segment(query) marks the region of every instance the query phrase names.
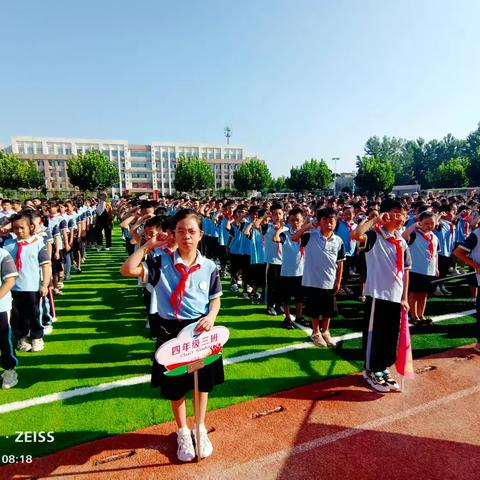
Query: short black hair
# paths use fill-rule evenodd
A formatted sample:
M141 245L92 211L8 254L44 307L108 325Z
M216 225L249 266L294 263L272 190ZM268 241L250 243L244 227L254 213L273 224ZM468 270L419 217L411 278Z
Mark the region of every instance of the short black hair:
M189 217L194 217L197 223L200 230L202 231L202 221L200 217L197 212L193 209L189 208L185 208L187 209L182 209L177 212L176 213L172 218L172 223L175 229L177 224L177 223L182 220Z
M318 221L325 217L337 217L337 211L334 209L330 207L325 207L327 208L322 208L316 211L316 217Z
M399 201L394 199L388 198L386 198L381 202L380 207L380 213L388 212L394 209L402 210L406 210L403 204Z

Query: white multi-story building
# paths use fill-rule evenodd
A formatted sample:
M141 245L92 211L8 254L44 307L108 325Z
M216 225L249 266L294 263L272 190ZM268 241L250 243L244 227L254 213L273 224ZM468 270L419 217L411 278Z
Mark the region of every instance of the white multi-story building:
M150 192L157 189L160 195L172 194L175 190L174 185L175 171L179 157L190 158L194 156L205 159L211 166L215 177L215 189L233 186L233 172L246 160L250 157L242 146L209 144L188 144L168 142L155 142L144 145L130 145L127 140L36 137L17 136L12 138L11 145L4 147L5 151L15 153L22 159L32 159L36 164L38 169L45 174L47 190L73 190L73 186L68 182L67 167L68 158L81 152L85 153L89 150L101 151L119 166L119 181L116 191L120 193L125 192Z

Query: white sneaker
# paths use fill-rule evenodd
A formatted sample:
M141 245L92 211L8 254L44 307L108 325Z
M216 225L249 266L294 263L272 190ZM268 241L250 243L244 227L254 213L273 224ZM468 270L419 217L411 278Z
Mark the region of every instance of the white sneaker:
M28 340L28 337L23 337L18 341L17 348L18 350L23 352L27 352L31 350L32 349L32 345L31 344Z
M208 437L207 432L205 428L200 428L200 457L203 458L209 457L213 452L213 446L209 438ZM196 445L197 441L196 436L196 432L195 427L192 431L193 439Z
M326 347L328 346L325 340L321 334L312 334L310 338L314 344L315 345L321 347Z
M43 327L44 331L44 335L48 335L52 333L53 331L53 326L51 325L47 325Z
M438 285L433 293L434 296L439 297L444 297L444 293L442 291Z
M190 430L186 429L179 429L177 432L177 442L178 446L177 451L177 457L180 461L184 462L188 462L192 461L195 457L195 451Z
M13 387L18 383L18 379L17 374L14 369L10 369L12 370L5 370L4 372L1 376L3 380L2 384L2 388L5 389L9 389Z
M33 339L31 345L31 351L34 352L42 351L44 348L44 343L43 339Z
M108 247L104 249L107 251L110 251L110 248Z
M322 336L326 343L328 347L336 347L337 345L337 344L332 338L329 332L328 331L326 332L322 332Z

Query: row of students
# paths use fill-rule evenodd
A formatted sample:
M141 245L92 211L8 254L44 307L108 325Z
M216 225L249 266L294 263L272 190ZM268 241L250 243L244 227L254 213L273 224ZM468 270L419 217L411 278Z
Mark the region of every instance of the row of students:
M85 253L87 242L93 241L95 211L96 207L88 200L83 203L68 201L44 201L33 199L25 202L19 212L4 210L0 233L0 277L2 283L0 287L0 340L1 364L4 371L2 375L2 388L11 388L19 382L15 368L18 362L15 353L15 348L20 351L36 353L45 349L44 336L51 333L56 316L54 302L52 293L62 294L63 281L69 279L72 262L77 265L77 271L81 272L81 266L86 257Z

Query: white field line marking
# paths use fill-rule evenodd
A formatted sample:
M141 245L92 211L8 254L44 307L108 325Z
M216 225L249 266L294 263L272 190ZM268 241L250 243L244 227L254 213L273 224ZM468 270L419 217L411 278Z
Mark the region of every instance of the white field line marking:
M384 426L409 417L427 412L436 408L446 405L450 402L480 392L480 385L471 387L408 409L386 417L381 417L376 419L341 431L336 433L317 438L290 448L283 449L266 456L245 463L232 468L224 472L225 478L233 478L242 472L246 473L253 468L257 471L259 467L266 467L274 463L283 462L294 456L322 447L367 431L377 430Z
M76 397L109 390L122 387L142 384L150 382L150 375L143 375L87 387L84 387L50 394L25 400L0 405L0 415L14 411ZM304 342L297 344L229 358L224 360L224 365L234 364L268 357L314 347L313 343L309 342ZM476 310L469 310L467 311L433 317L434 322L456 318L472 314ZM360 338L363 334L360 332L353 332L333 338L337 342ZM294 322L297 327L303 330L310 335L311 329L297 324Z

